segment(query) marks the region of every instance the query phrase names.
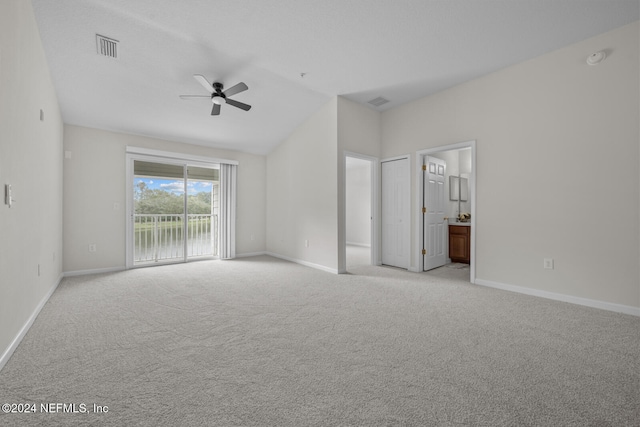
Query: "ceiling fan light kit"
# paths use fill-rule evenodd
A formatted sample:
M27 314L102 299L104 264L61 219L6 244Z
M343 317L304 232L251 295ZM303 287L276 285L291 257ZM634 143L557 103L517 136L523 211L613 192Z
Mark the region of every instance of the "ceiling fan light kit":
M247 90L248 86L244 82L239 83L224 91L223 92L224 87L222 83L218 82L210 83L203 75L194 75L194 77L211 95L181 95L180 99L196 99L209 98L213 104L211 115L219 115L221 110L220 106L224 103L231 105L242 110L247 111L251 109L250 105L228 98L228 97Z

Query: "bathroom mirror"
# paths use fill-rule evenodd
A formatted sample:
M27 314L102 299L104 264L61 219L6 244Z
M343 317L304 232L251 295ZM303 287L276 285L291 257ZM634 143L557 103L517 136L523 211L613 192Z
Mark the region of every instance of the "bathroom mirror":
M450 176L449 178L450 200L453 201L458 201L459 199L459 191L460 187L459 178L458 176Z

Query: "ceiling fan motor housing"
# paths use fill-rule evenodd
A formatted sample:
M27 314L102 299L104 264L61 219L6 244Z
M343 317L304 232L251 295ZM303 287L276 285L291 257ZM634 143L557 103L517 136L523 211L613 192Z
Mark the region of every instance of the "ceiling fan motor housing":
M213 92L211 97L212 103L220 105L221 104L225 102L226 96L222 91L223 87L223 84L218 82L214 82L212 85L213 89L214 87L214 92Z

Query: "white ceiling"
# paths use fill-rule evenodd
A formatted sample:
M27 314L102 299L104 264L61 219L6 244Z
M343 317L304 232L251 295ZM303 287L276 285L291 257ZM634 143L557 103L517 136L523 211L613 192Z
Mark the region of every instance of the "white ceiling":
M268 153L329 99L338 95L382 111L640 19L640 1L636 0L174 0L32 0L40 32L65 123L262 154ZM232 98L253 105L248 112L223 104L221 116L210 116L211 104L208 100L180 100L179 94L207 94L193 78L193 74L202 74L212 81L221 81L227 88L243 80L250 89ZM96 54L96 33L119 40L119 60ZM381 95L391 101L378 109L366 102Z

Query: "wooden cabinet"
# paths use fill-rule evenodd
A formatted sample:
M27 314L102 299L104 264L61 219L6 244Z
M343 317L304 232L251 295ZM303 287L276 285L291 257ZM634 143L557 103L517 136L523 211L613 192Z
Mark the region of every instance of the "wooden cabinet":
M454 225L449 225L449 257L452 262L456 262L470 264L470 226Z

